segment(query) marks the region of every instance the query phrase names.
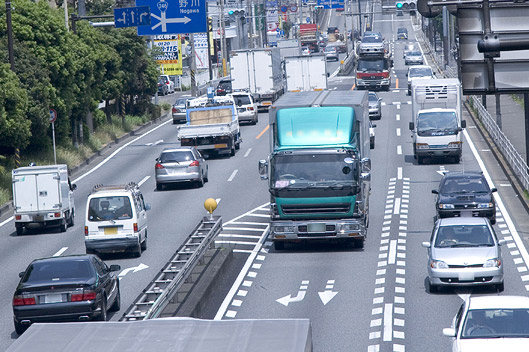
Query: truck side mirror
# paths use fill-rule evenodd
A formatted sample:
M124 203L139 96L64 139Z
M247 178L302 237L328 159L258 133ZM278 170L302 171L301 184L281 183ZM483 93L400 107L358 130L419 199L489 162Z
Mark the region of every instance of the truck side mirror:
M363 170L370 171L371 169L371 160L368 158L363 158L361 161L362 166Z
M462 128L466 128L466 120L462 120L461 122L461 126Z
M145 210L151 210L151 204L150 203L146 203L145 206Z
M261 180L267 180L268 178L268 162L265 160L259 160L258 166L258 170L260 175Z
M331 73L327 72L327 77L330 77L330 74Z
M365 181L369 181L371 180L371 176L370 172L363 172L365 173L361 173L360 178Z
M409 129L413 131L414 129L414 123L413 122L409 122Z
M71 189L72 191L77 189L77 185L76 184L72 184Z
M434 190L431 191L433 195L434 194L438 194L438 191L434 189Z

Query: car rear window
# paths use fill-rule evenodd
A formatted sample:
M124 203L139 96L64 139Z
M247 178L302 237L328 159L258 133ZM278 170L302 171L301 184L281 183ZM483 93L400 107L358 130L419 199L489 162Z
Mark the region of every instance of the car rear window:
M182 162L187 161L194 160L194 157L191 151L174 151L172 152L164 152L161 154L160 161L161 163L176 162Z
M129 197L125 196L110 196L108 197L97 197L91 198L89 203L88 218L89 221L125 220L132 218L132 209Z
M234 95L233 97L237 106L252 104L249 96L247 95Z
M369 93L368 100L371 101L378 101L378 99L377 95Z
M61 280L82 279L88 279L94 276L94 271L87 259L77 259L76 260L66 261L62 260L58 261L48 261L36 262L30 265L22 281L24 283L32 284L42 282L60 282Z

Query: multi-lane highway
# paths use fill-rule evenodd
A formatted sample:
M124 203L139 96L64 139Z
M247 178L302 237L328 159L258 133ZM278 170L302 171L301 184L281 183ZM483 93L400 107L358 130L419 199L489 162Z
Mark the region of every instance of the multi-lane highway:
M0 258L3 280L0 290L0 350L5 350L17 337L13 327L11 301L18 277L32 259L48 256L84 253L84 223L86 199L94 184L118 184L133 181L139 183L146 201L153 206L148 214L149 238L148 249L138 258L126 255L104 256L108 264L121 264L122 309L110 317L116 321L179 246L205 213L203 200L214 197L220 203L215 213L223 217L225 225L217 244L234 248L236 259L227 287L215 300L219 302L206 314L217 319L269 318L310 318L313 328L314 350L322 351L449 351L451 340L442 336L442 328L447 327L463 299L470 294L488 295L505 294L527 295L529 257L521 234L527 230L526 216L501 170L466 112L467 128L464 132L464 148L461 164L452 164L449 159L418 165L414 159L408 123L411 115L410 97L406 95L406 68L401 55L405 41L395 41L396 28L405 26L413 39L415 30L409 17L376 14L373 27L393 43L395 64L392 91L379 93L384 102L381 121L377 121L376 147L372 152L372 183L369 232L364 250L330 244L290 245L283 251L275 251L266 239L268 220L267 203L269 199L266 182L260 181L257 171L257 160L267 158L269 135L267 115L261 114L258 125L241 127L242 146L234 157L209 159L209 181L202 189L180 184L157 192L154 180L154 161L162 149L178 145L175 126L169 118L112 148L71 178L78 187L75 192L76 212L75 226L62 233L54 229L30 232L16 237L14 223L8 216L0 220ZM433 189L437 187L443 170L482 170L497 189L498 213L495 228L499 238L507 238L508 244L503 249L505 272L505 291L499 294L487 289L459 289L432 294L426 290L426 250L419 244L429 239L435 216ZM329 81L332 89L354 89L353 77L331 77ZM339 25L343 17L333 16L330 24ZM335 72L338 64L329 63L329 73Z

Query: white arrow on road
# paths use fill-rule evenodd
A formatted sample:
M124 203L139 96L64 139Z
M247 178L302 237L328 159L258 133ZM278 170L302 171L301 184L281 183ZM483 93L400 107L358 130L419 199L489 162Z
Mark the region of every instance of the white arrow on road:
M442 176L444 176L446 172L448 172L448 170L446 170L444 166L441 165L439 168L440 169L435 172L439 173Z
M117 276L122 277L123 277L132 271L133 272L137 272L144 269L150 267L142 263L141 263L137 266L125 269Z
M304 299L306 291L302 290L300 292L299 290L297 296L292 298L290 294L286 296L280 298L276 300L279 303L285 305L283 306L288 306L289 303L302 301Z
M335 292L331 290L326 290L322 292L318 292L319 296L322 301L322 302L325 306L329 301L333 299L334 297L338 292Z

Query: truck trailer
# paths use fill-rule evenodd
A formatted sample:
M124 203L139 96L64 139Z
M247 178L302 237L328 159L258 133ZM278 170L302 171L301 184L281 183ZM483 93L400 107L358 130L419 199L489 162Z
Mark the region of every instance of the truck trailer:
M367 232L369 209L370 177L371 163L369 157L370 148L368 98L367 92L353 91L314 91L312 92L288 92L271 107L269 114L270 130L270 146L271 152L267 160L259 160L259 171L261 179L268 180L271 218L270 237L276 249L281 250L286 242L294 242L320 240L335 240L352 243L357 247L363 247Z
M312 55L310 56L303 56L287 57L284 59L285 63L286 79L286 87L287 91L317 91L327 89L327 63L324 55Z

